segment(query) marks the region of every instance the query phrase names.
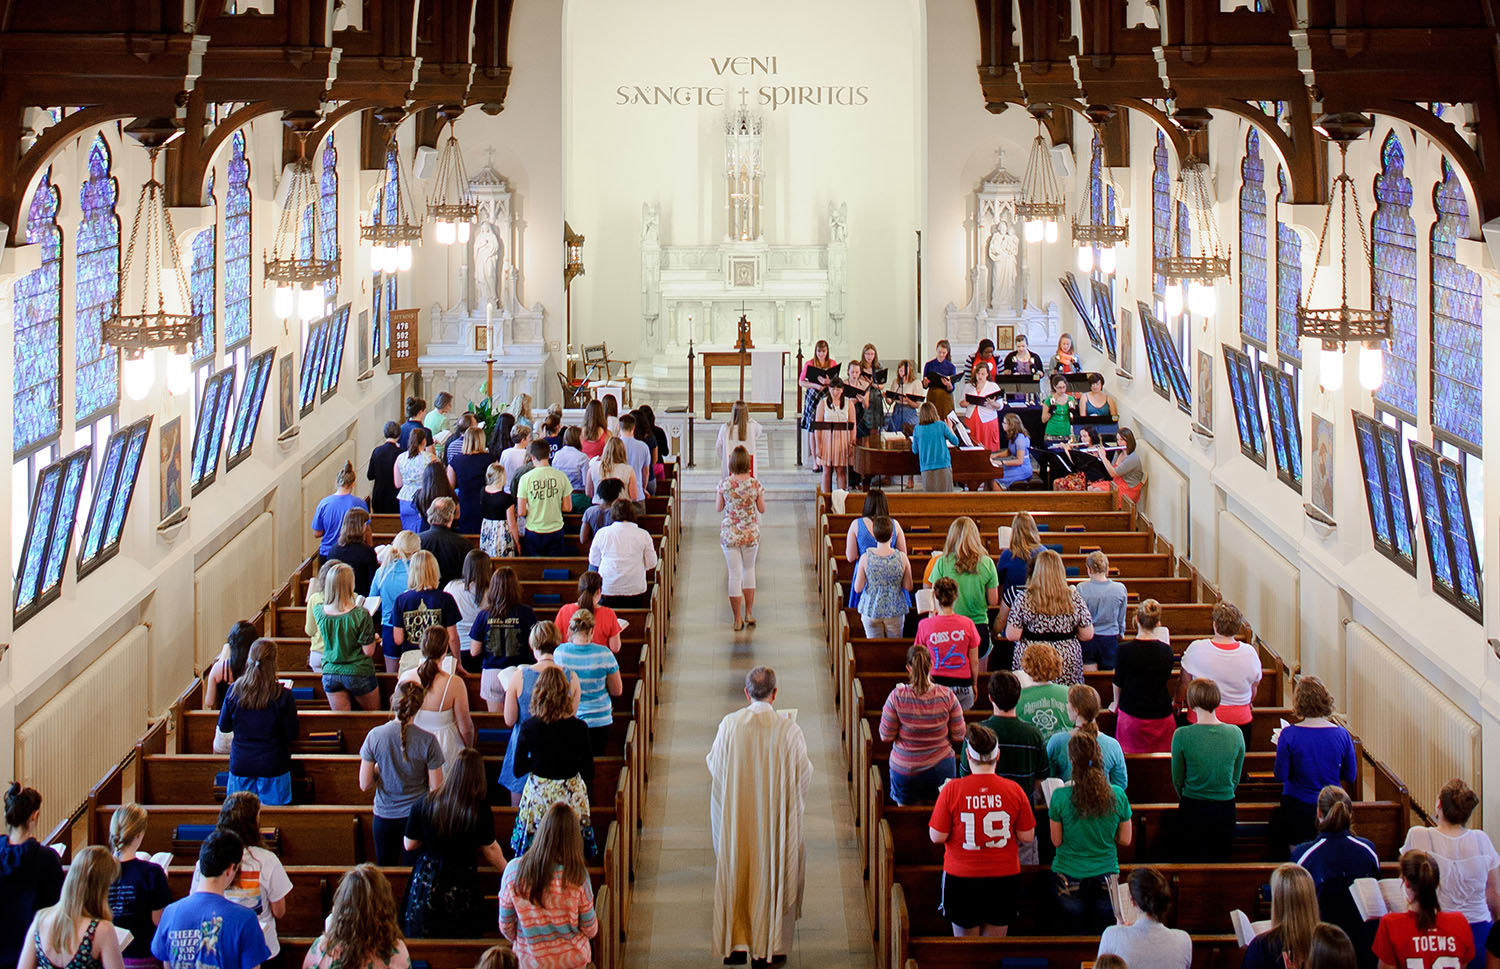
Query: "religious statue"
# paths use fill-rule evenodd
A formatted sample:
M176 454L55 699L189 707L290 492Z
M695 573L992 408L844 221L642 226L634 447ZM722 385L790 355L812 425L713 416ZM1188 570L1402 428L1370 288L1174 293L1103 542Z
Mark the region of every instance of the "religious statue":
M997 310L1011 310L1017 307L1016 286L1018 267L1019 240L1016 235L1014 223L1008 219L1003 218L995 223L989 240L987 253L990 266L990 308Z
M836 207L830 202L828 218L831 242L839 244L847 243L847 203L843 203Z
M479 230L474 243L474 280L479 307L495 307L497 299L500 244L492 226L485 224Z
M659 208L648 203L642 206L643 216L642 243L646 246L659 246L660 214Z

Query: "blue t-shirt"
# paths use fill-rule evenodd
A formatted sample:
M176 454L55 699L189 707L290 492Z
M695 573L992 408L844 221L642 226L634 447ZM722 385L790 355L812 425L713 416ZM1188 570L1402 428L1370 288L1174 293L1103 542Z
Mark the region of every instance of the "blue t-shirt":
M608 647L596 644L567 642L560 645L555 650L554 659L564 670L574 672L580 679L581 698L576 716L592 728L610 726L613 721L612 703L607 690L606 680L609 675L619 672L618 662Z
M165 871L155 863L135 858L122 861L120 874L109 889L108 898L115 925L132 933L132 942L122 951L126 958L147 959L151 957L151 945L156 928L152 920L152 912L166 907L172 900Z
M356 507L368 511L368 507L363 499L355 495L334 494L321 499L315 511L311 526L312 531L321 533L319 554L326 558L338 543L338 539L346 513Z
M1019 457L1023 459L1020 464L1012 466L1008 464L1004 469L1001 479L1002 485L1009 486L1013 484L1030 480L1033 473L1029 457L1029 439L1025 434L1019 434L1011 441L1007 452L1010 458Z
M404 451L408 448L410 432L415 428L426 426L420 421L413 419L409 419L401 425L398 440L399 447Z
M381 599L381 624L388 627L395 625L395 600L408 589L409 563L404 559L394 559L387 565L380 568L372 581L371 594Z
M912 449L917 453L920 470L924 472L951 467L951 458L947 445L959 446L961 442L943 421L938 421L928 424L918 424L912 431Z
M1113 580L1097 581L1090 579L1075 586L1089 608L1096 635L1119 636L1124 633L1127 611L1127 589L1122 583Z
M1019 558L1008 548L1003 550L998 558L996 565L1002 598L1007 604L1012 604L1017 591L1025 587L1028 580L1031 560Z
M166 907L151 945L152 955L167 964L170 969L249 969L266 961L271 956L255 912L227 899L222 895L209 892L196 892Z
M1356 772L1357 760L1349 732L1341 726L1315 727L1292 725L1282 729L1278 738L1275 761L1275 776L1283 785L1283 794L1304 803L1315 804L1322 787L1354 780Z
M528 662L532 659L529 641L531 631L536 622L536 615L529 606L516 603L503 613L494 613L488 609L479 610L469 631L469 639L481 643L482 669L501 669Z
M1125 757L1119 742L1109 735L1098 733L1097 738L1103 759L1102 765L1111 784L1122 789L1127 788L1127 773ZM1071 763L1068 752L1068 744L1073 731L1066 731L1054 734L1047 739L1046 748L1051 775L1066 782L1071 780Z
M406 590L396 598L392 627L403 630L402 652L420 648L425 631L435 626L456 627L461 619L461 613L452 595L440 589Z

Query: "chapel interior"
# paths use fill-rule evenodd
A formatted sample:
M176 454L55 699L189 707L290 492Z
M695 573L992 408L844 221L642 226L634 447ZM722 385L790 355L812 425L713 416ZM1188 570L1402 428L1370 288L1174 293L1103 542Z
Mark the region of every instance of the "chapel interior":
M1442 785L1460 777L1481 797L1470 827L1500 816L1500 792L1483 781L1500 756L1500 585L1484 439L1500 433L1485 375L1500 349L1500 156L1500 10L1492 0L756 0L7 0L0 8L0 391L13 413L0 427L13 472L0 478L13 606L0 625L0 774L43 793L38 837L69 856L105 838L114 807L136 800L153 812L149 850L178 850L169 882L186 890L192 840L172 825L212 824L224 792L201 682L237 619L305 654L306 583L318 569L319 540L308 524L347 461L367 496L369 457L412 396L494 414L529 400L538 427L555 404L570 427L601 394L652 408L671 451L640 521L660 545L649 604L627 635L606 792L595 791L597 967L719 965L707 945L714 881L703 755L753 665L775 666L815 767L806 806L807 888L790 965L915 967L1088 964L1098 943L1016 923L1008 939L954 940L936 909L941 853L927 853L925 812L886 799L879 704L904 667L865 660L844 535L861 508L821 489L798 378L820 340L843 362L873 343L883 366L931 360L940 339L961 363L989 340L1001 356L1021 338L1045 361L1070 337L1084 373L1098 373L1142 456L1146 485L1134 501L1047 489L957 492L951 505L921 505L913 468L884 482L919 572L956 515L975 515L990 547L1015 510L1054 514L1071 577L1092 547L1143 561L1140 584L1171 613L1174 632L1201 634L1216 601L1235 603L1266 666L1242 802L1234 868L1170 874L1198 966L1239 966L1230 909L1270 917L1260 886L1284 857L1248 844L1276 797L1269 730L1289 716L1298 679L1321 679L1358 747L1355 820L1392 870L1407 827L1429 823ZM341 873L366 859L367 795L332 776L357 761L342 722L295 753L347 762L298 781L298 805L264 815L301 895L280 934L300 963ZM732 629L724 597L715 437L739 399L764 429L752 455L766 494L756 628ZM1171 839L1170 766L1155 762L1156 795L1137 798L1136 866ZM498 935L488 922L479 940L410 944L429 969L467 968ZM573 573L521 575L539 607L573 601ZM295 676L306 721L329 713L304 662ZM476 700L481 754L503 724ZM376 514L377 545L402 526Z

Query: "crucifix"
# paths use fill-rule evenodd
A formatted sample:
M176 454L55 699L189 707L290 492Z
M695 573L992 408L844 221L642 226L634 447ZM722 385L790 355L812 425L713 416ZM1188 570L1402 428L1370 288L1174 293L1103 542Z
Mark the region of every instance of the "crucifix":
M742 301L742 314L737 323L737 337L735 347L739 354L739 391L738 400L745 401L744 385L746 358L748 350L753 349L753 343L751 339L751 325L745 313L745 307Z

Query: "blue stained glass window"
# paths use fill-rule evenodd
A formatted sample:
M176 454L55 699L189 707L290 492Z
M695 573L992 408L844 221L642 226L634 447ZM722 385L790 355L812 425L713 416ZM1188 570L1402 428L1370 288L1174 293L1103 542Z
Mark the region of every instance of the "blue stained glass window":
M1241 165L1242 183L1239 200L1240 298L1240 327L1242 335L1264 349L1268 332L1267 299L1267 199L1264 182L1264 164L1261 157L1258 132L1253 127L1247 136L1245 155Z
M1297 332L1297 313L1302 285L1301 238L1291 226L1277 218L1277 352L1280 357L1301 365L1301 350ZM1284 169L1278 168L1278 201L1287 199L1290 193Z
M21 562L20 578L16 588L15 610L18 617L23 610L37 602L40 594L40 582L46 551L48 547L59 488L62 478L62 463L56 463L40 471Z
M224 265L225 346L228 351L248 341L251 336L251 288L252 276L251 253L251 195L249 187L250 168L246 154L245 131L239 130L232 137L228 166L225 216Z
M1414 455L1414 467L1419 504L1434 583L1447 589L1454 588L1454 579L1445 530L1435 468L1424 455Z
M1280 480L1299 493L1302 489L1302 441L1295 375L1279 368L1262 364L1260 369L1266 395L1277 475Z
M249 455L252 447L275 359L275 348L262 352L248 362L246 376L240 396L236 403L233 422L226 449L226 470L231 470Z
M1464 502L1465 487L1460 466L1452 461L1440 460L1438 465L1448 532L1452 547L1456 592L1467 606L1476 611L1482 609L1482 585L1477 564L1477 551L1473 533Z
M232 365L212 375L205 386L202 408L198 412L192 450L191 482L192 494L196 495L216 479L223 433L235 384L236 368Z
M337 391L340 378L348 328L350 306L346 305L338 309L331 320L322 369L321 399L325 401L333 396Z
M1396 550L1403 559L1414 560L1414 537L1412 533L1410 505L1400 454L1400 436L1398 432L1382 425L1380 437L1380 454L1388 502L1390 506L1392 521L1397 524L1394 530L1394 541ZM1404 521L1405 529L1400 526Z
M384 224L391 225L396 223L399 214L398 210L399 176L398 145L393 139L388 149L386 160L386 172L383 189L384 216L380 221Z
M398 309L398 291L396 274L391 274L386 278L385 293L382 307L383 313L383 320L382 324L388 337L390 330L390 322L391 314Z
M1364 486L1371 517L1372 531L1376 548L1385 551L1393 548L1389 509L1383 498L1384 491L1378 451L1378 424L1356 413L1355 418L1355 429L1364 480Z
M151 419L147 418L138 424L131 434L111 508L106 539L107 544L115 544L119 542L133 492L134 485L141 463L149 433Z
M1288 416L1283 411L1283 403L1277 392L1277 386L1273 374L1274 368L1263 364L1259 369L1266 399L1268 420L1271 442L1270 452L1280 477L1288 466L1288 443L1286 431Z
M1171 394L1161 350L1157 341L1157 325L1148 306L1138 300L1138 311L1140 315L1141 326L1151 379L1154 392L1165 399L1170 400Z
M51 169L47 170L36 189L27 215L26 242L41 247L40 266L17 281L13 289L14 369L13 452L19 455L55 438L60 433L62 384L62 234L56 222L61 193L51 181Z
M1264 468L1266 460L1265 432L1260 407L1260 400L1254 362L1245 352L1225 344L1223 350L1237 427L1242 453Z
M212 360L216 351L216 335L215 328L217 259L215 254L217 227L209 227L198 232L193 239L190 287L193 311L199 315L201 322L200 338L193 348L192 361L196 366Z
M331 260L337 258L339 253L338 238L338 189L337 152L330 135L321 156L319 215L320 247L320 258ZM339 277L336 273L334 278L325 284L325 297L330 303L336 300L338 289Z
M115 210L118 199L118 181L111 175L111 157L102 135L96 135L88 156L89 175L80 190L81 219L76 245L75 338L75 418L80 425L119 403L119 351L103 342L103 324L116 307L120 270L120 221Z
M1157 340L1162 357L1165 371L1180 410L1190 415L1192 411L1192 398L1191 389L1181 357L1169 330L1164 325L1158 329Z
M1393 337L1384 353L1384 381L1374 395L1377 400L1412 420L1417 413L1417 261L1416 228L1410 212L1413 196L1412 182L1404 176L1404 149L1393 131L1381 146L1382 167L1374 185L1376 209L1372 217L1372 252L1374 263L1373 298L1388 300L1392 315Z
M1152 190L1152 228L1153 240L1152 251L1153 259L1167 256L1170 244L1172 195L1165 135L1157 130L1155 147L1153 153ZM1152 282L1153 293L1159 305L1163 301L1166 287L1165 278L1153 271Z
M14 608L16 625L20 625L59 595L67 554L74 533L82 485L88 470L93 448L87 445L40 471L21 561L20 577L15 589Z
M1434 188L1433 198L1437 217L1431 231L1432 420L1435 428L1475 448L1482 447L1482 286L1479 276L1457 261L1457 240L1468 235L1466 198L1455 171L1445 157L1442 163L1443 180Z
M107 442L103 467L97 481L78 558L78 574L80 579L112 556L118 548L126 516L133 493L153 418L146 417L114 433Z
M303 356L301 374L299 415L304 417L311 413L317 400L328 330L331 325L331 319L325 318L314 323L309 333Z
M111 491L123 458L126 436L125 432L117 432L110 437L106 449L104 463L96 483L95 496L91 503L80 551L80 575L84 563L92 559L102 545L108 519L108 509Z
M371 327L372 355L372 365L379 361L384 343L382 307L382 291L380 274L376 273L372 277L371 287L372 295Z

